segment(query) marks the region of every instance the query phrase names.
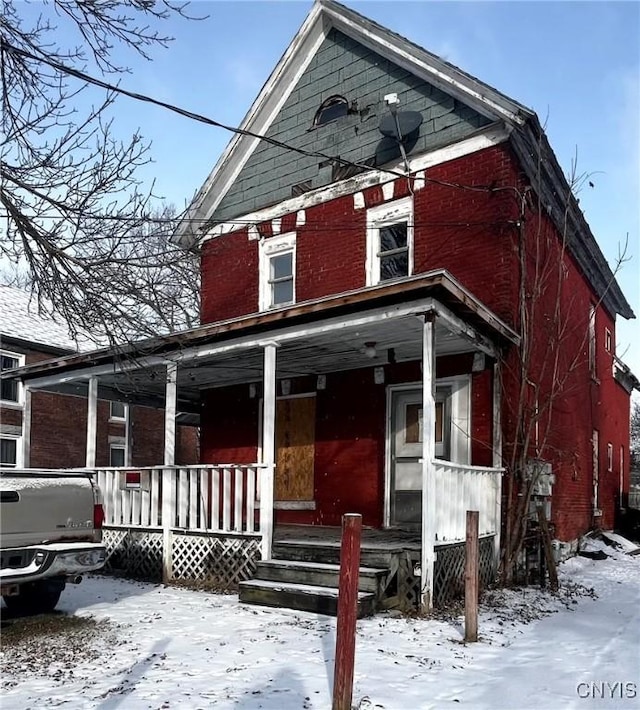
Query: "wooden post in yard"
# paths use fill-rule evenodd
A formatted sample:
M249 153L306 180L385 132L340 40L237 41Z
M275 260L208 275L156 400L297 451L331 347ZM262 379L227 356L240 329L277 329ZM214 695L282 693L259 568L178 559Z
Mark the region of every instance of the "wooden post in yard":
M550 587L551 591L557 591L559 587L557 569L554 558L550 534L545 512L541 505L537 507L537 512L542 538L544 553L546 560L549 577Z
M351 710L355 655L355 639L358 596L362 518L361 514L347 514L343 516L340 561L340 572L337 619L336 649L334 673L333 701L332 710Z
M478 627L478 608L479 574L478 566L479 560L479 544L478 537L479 515L478 511L466 511L465 576L465 642L476 642Z

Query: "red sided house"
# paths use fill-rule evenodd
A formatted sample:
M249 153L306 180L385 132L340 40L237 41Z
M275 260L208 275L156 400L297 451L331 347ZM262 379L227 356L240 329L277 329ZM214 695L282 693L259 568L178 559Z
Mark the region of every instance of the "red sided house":
M274 589L296 581L307 582L307 598L332 584L336 549L324 532L349 512L361 513L367 534L363 563L376 568L360 585L391 605L413 584L426 605L437 599L458 567L467 509L479 510L481 549L488 576L495 572L500 547L504 564L520 558L526 521L542 506L559 547L597 526L612 527L629 485L629 397L637 381L615 355L616 317L634 317L577 204L534 113L443 60L335 2L320 0L314 6L194 201L174 238L186 248L202 247L202 326L147 343L129 354L136 365L120 366L108 350L20 371L30 386L56 387L65 379L96 377L107 386L125 386L166 401L165 468L151 471L136 506L144 518L121 517L127 500L104 479L114 530L132 530L133 521L156 533L166 575L229 576L241 581L253 572L259 549L257 580L243 583L241 597L276 604ZM177 407L201 415L201 466L178 469L173 466L173 413ZM280 598L307 608L331 608L298 599L291 585ZM215 560L213 574L203 568L205 555Z

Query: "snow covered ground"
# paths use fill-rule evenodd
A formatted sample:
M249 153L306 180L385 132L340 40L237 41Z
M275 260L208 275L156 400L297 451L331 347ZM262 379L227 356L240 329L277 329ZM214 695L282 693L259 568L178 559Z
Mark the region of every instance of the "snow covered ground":
M298 612L243 606L233 597L96 576L66 590L59 606L66 631L42 622L24 636L16 631L27 620L3 621L2 676L2 710L60 707L134 710L171 708L272 709L330 708L336 619ZM358 622L354 706L362 710L469 708L475 710L576 709L634 709L640 707L640 556L629 556L597 541L590 544L612 556L604 560L574 558L560 566L562 591L556 596L533 589L492 593L482 607L479 643L464 645L461 619L411 619L382 615Z

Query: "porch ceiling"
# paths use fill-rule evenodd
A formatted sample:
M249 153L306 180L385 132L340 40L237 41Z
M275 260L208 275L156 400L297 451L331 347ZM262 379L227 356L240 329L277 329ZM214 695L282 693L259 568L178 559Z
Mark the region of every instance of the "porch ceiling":
M294 341L280 345L277 352L277 377L282 379L384 365L390 362L403 362L421 359L422 353L422 320L414 316L400 318L344 328L339 331L305 335ZM257 344L238 351L210 354L178 362L178 391L179 409L190 412L199 402L200 390L262 381L263 349ZM121 399L163 407L165 384L165 368L160 365L120 372L99 375L99 396L109 399ZM448 330L443 323L436 324L436 348L438 356L478 350L477 344ZM56 388L83 394L86 390L86 383L69 384ZM372 358L365 353L365 343L375 343L376 356Z
M262 381L264 346L269 342L277 344L277 377L281 379L305 375L315 375L420 359L422 354L423 317L429 313L435 315L436 355L482 351L495 355L501 345L515 343L519 338L513 331L446 272L438 271L410 278L407 282L386 284L242 318L205 325L191 331L173 334L116 350L105 349L27 366L14 372L34 389L84 394L90 377L98 377L100 398L164 407L167 362L176 362L178 366L178 411L199 412L200 393L203 389ZM375 357L364 351L367 343L375 343Z

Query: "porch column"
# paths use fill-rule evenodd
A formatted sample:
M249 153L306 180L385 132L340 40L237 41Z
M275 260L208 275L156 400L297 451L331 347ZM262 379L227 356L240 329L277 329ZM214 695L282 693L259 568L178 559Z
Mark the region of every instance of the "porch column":
M162 480L162 517L163 539L163 582L168 583L172 577L172 552L171 529L175 522L174 517L175 481L173 465L175 465L176 404L177 400L177 362L168 362L166 366L164 453L164 466Z
M132 437L132 404L127 403L125 407L126 420L125 423L125 466L130 468L133 464L132 449L133 438Z
M276 388L276 360L277 344L268 342L264 347L263 390L262 463L266 465L262 473L264 477L260 487L260 530L262 538L261 545L261 554L263 561L271 558L272 551L274 516L274 485L275 451Z
M98 379L97 376L91 376L88 381L87 410L86 456L85 467L93 469L96 467L97 426Z
M495 361L493 371L493 468L500 468L503 466L502 455L502 424L501 420L502 390L501 370L499 360ZM494 546L494 563L496 572L499 566L500 560L501 526L502 476L496 478L494 523L495 527Z
M422 516L421 539L421 605L424 611L429 611L433 603L436 523L435 516L436 475L435 464L435 313L429 313L424 316L423 329L423 352L422 356L423 390L422 453Z
M32 400L32 390L28 385L24 385L23 391L24 393L24 400L22 414L22 435L21 446L22 450L21 455L21 468L30 468L30 450L31 428Z

